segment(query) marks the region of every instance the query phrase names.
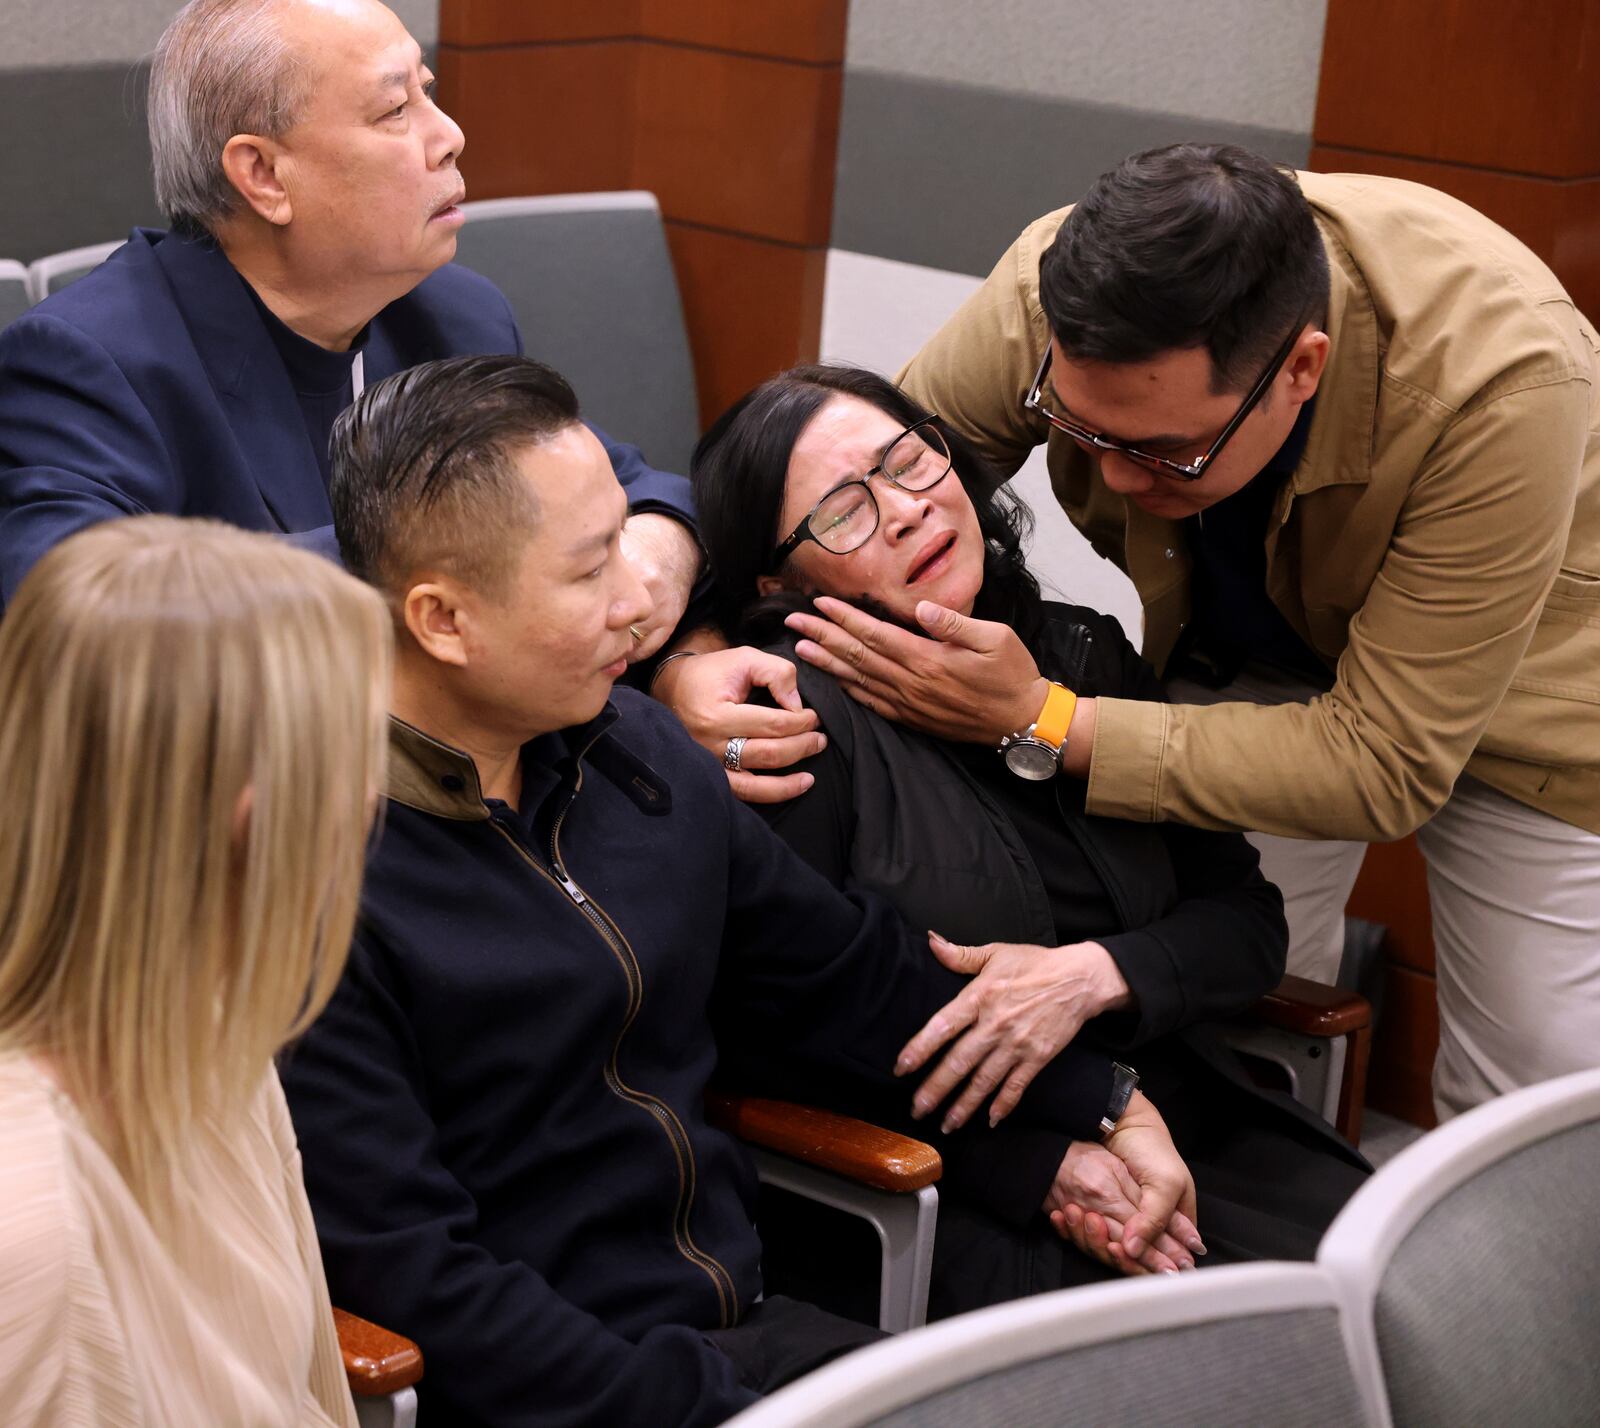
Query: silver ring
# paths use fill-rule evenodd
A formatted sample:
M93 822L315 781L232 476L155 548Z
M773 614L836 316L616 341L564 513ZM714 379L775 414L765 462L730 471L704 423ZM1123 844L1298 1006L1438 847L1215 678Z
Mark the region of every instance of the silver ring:
M741 762L743 749L747 738L740 736L736 736L729 739L722 757L722 762L725 769L731 772L741 771Z
M645 633L635 625L630 624L628 627L629 633L636 642L642 642L645 638Z

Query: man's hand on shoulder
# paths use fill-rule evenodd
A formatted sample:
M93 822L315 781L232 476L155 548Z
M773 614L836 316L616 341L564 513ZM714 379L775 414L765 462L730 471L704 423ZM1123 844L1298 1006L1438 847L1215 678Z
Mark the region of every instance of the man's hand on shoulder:
M795 667L784 658L745 646L728 648L708 632L695 632L659 668L650 692L671 708L695 740L722 760L735 796L749 803L778 803L795 797L809 789L814 781L810 773L776 773L822 751L826 744L815 711L805 708L798 692ZM748 702L756 688L765 688L780 707L770 708Z
M917 606L917 620L927 635L919 635L864 613L840 600L820 596L815 604L822 617L798 613L788 616L787 626L804 637L796 649L802 658L833 676L850 696L880 715L941 738L998 747L1002 736L1030 726L1043 707L1049 686L1018 634L1004 623L974 619L926 600Z
M654 607L649 618L638 627L645 638L635 641L629 660L633 663L651 656L670 638L684 612L701 565L701 550L692 532L679 520L658 512L651 511L630 515L622 528L622 552L652 597Z

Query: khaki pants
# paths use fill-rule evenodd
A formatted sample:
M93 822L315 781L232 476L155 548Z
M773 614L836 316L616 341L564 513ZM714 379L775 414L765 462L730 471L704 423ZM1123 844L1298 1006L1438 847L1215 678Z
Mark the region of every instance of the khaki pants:
M1441 1121L1511 1089L1600 1064L1600 837L1527 807L1463 774L1446 804L1416 835L1427 865L1437 967L1441 1043L1433 1074L1434 1105ZM1289 972L1331 983L1343 952L1343 911L1366 850L1364 843L1288 839L1252 833L1266 875L1282 889L1290 929ZM1306 701L1319 691L1280 670L1252 664L1227 688L1215 691L1180 679L1170 682L1169 697L1175 703L1207 704L1240 700L1264 705Z

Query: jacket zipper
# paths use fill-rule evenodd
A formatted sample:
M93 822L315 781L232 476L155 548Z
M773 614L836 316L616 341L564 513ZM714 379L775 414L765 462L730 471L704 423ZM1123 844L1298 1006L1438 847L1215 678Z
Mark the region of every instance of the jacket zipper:
M559 854L559 832L567 812L581 788L584 774L581 765L572 791L551 827L549 869L540 864L511 832L496 819L490 822L532 868L558 885L605 942L622 969L628 986L628 1006L603 1072L607 1087L621 1100L650 1112L665 1133L673 1152L678 1174L679 1188L673 1220L674 1243L680 1254L707 1275L717 1296L721 1327L731 1327L738 1320L738 1295L730 1272L695 1243L689 1225L698 1175L692 1148L685 1126L667 1104L656 1097L628 1086L617 1067L621 1046L642 1005L642 977L635 952L620 929L604 910L587 895L565 869ZM579 755L580 760L588 751L588 745Z
M1070 681L1066 687L1080 693L1093 639L1091 632L1084 625L1075 625L1075 652L1069 677Z

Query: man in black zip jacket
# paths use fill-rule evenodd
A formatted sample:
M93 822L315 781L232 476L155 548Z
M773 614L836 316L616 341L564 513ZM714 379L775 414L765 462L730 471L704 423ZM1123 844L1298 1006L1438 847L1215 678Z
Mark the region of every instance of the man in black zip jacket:
M451 1424L713 1425L783 1381L876 1334L790 1300L761 1301L760 1245L752 1224L754 1173L738 1144L706 1123L701 1101L713 1073L859 1105L910 1097L893 1073L897 1051L962 985L880 901L838 893L731 796L724 774L658 703L613 685L650 600L618 549L627 500L559 375L522 357L481 357L428 364L375 385L341 418L334 435L333 505L344 562L392 600L398 637L387 806L347 972L328 1011L282 1065L334 1300L416 1339L425 1354L424 1413ZM1062 1137L1095 1142L1122 1084L1105 1056L1070 1045L1029 1090L1008 1137L958 1136L985 1173L1009 1157L1034 1213L1073 1196ZM1141 1183L1151 1239L1194 1190L1158 1118L1138 1096L1107 1142ZM1181 1215L1169 1222L1193 1249L1194 1233Z

